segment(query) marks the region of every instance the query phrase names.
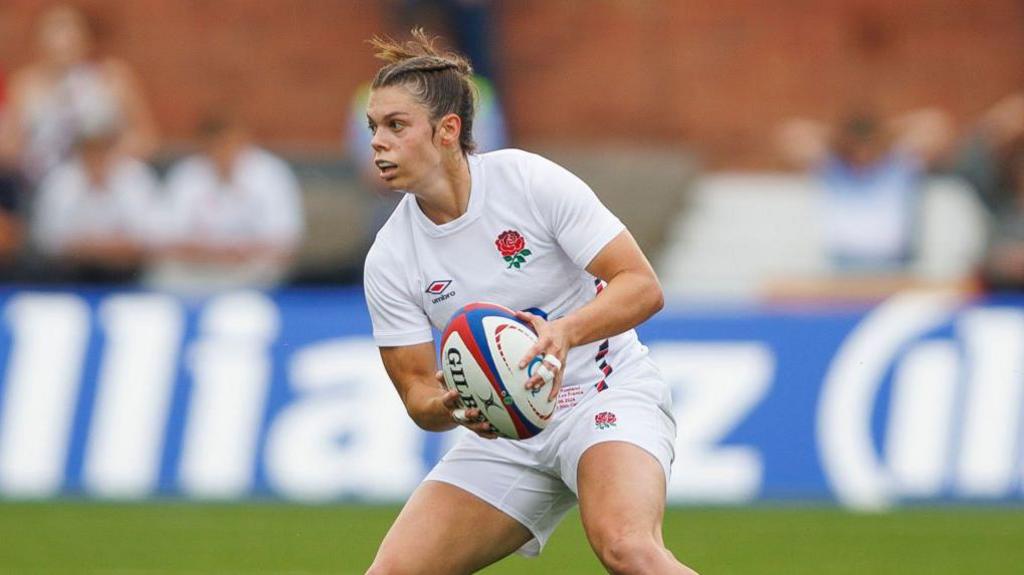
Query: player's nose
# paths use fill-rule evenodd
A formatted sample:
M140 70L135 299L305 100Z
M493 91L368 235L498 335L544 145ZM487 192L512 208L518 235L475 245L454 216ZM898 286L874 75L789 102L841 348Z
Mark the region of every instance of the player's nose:
M371 140L371 146L374 150L378 152L386 150L388 146L380 130L378 130L373 136Z

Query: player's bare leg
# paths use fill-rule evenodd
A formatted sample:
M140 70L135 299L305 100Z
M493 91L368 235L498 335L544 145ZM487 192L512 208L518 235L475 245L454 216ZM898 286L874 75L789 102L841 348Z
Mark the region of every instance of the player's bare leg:
M661 532L666 487L664 471L656 459L641 448L625 442L614 441L597 444L587 449L581 457L578 469L578 489L581 517L589 542L602 563L609 572L618 575L645 574L673 574L696 575L696 572L679 563L664 544Z
M385 537L367 575L403 574L453 574L472 573L511 554L531 539L532 535L523 525L489 504L466 491L444 482L426 481L418 488L407 503Z

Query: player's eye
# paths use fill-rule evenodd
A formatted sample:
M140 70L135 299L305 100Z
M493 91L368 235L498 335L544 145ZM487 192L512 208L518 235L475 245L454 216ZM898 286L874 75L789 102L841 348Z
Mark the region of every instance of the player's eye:
M376 125L371 123L367 125L367 128L371 134L375 134L376 129Z
M391 129L397 131L402 130L400 129L404 128L404 123L399 121L392 121L390 125Z

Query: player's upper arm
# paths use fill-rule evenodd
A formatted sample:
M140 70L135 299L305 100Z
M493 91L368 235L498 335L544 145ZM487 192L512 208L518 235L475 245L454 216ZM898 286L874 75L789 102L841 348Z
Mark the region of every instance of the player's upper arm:
M613 239L603 247L586 268L587 272L596 277L607 282L622 272L634 273L657 282L657 277L651 265L631 234L628 230L623 230Z
M530 154L528 165L528 193L536 210L536 214L552 234L562 249L580 269L588 267L595 256L611 241L625 229L620 220L603 205L589 186L579 178L561 166L542 157Z

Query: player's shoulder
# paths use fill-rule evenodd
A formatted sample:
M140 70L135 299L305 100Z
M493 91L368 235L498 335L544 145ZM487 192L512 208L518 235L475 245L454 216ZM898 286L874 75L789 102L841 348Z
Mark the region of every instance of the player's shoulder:
M513 188L519 188L525 193L529 195L530 189L535 182L547 180L565 170L549 159L539 154L519 149L511 148L493 151L478 155L479 160L482 164L489 181L499 180L505 189Z
M478 154L478 158L487 166L514 166L520 168L529 168L536 165L542 165L552 162L539 154L516 148L506 148Z
M378 231L375 241L371 244L364 261L364 269L366 273L379 269L385 265L391 259L389 251L384 242L380 241L381 236Z
M404 275L408 266L400 251L392 244L386 241L380 241L382 236L378 235L377 240L371 246L367 253L363 266L364 286L377 286L391 284Z
M524 150L516 148L501 148L503 149L493 150L476 154L480 158L489 162L512 162L519 161L533 154Z
M366 270L381 268L397 265L402 265L403 256L410 248L409 244L411 240L409 233L410 225L408 208L407 203L413 200L411 195L405 195L385 223L377 232L366 257L365 266Z
M564 167L547 157L537 153L513 148L509 148L480 154L485 166L489 171L493 168L510 168L516 170L528 181L538 177L545 177L568 173Z

